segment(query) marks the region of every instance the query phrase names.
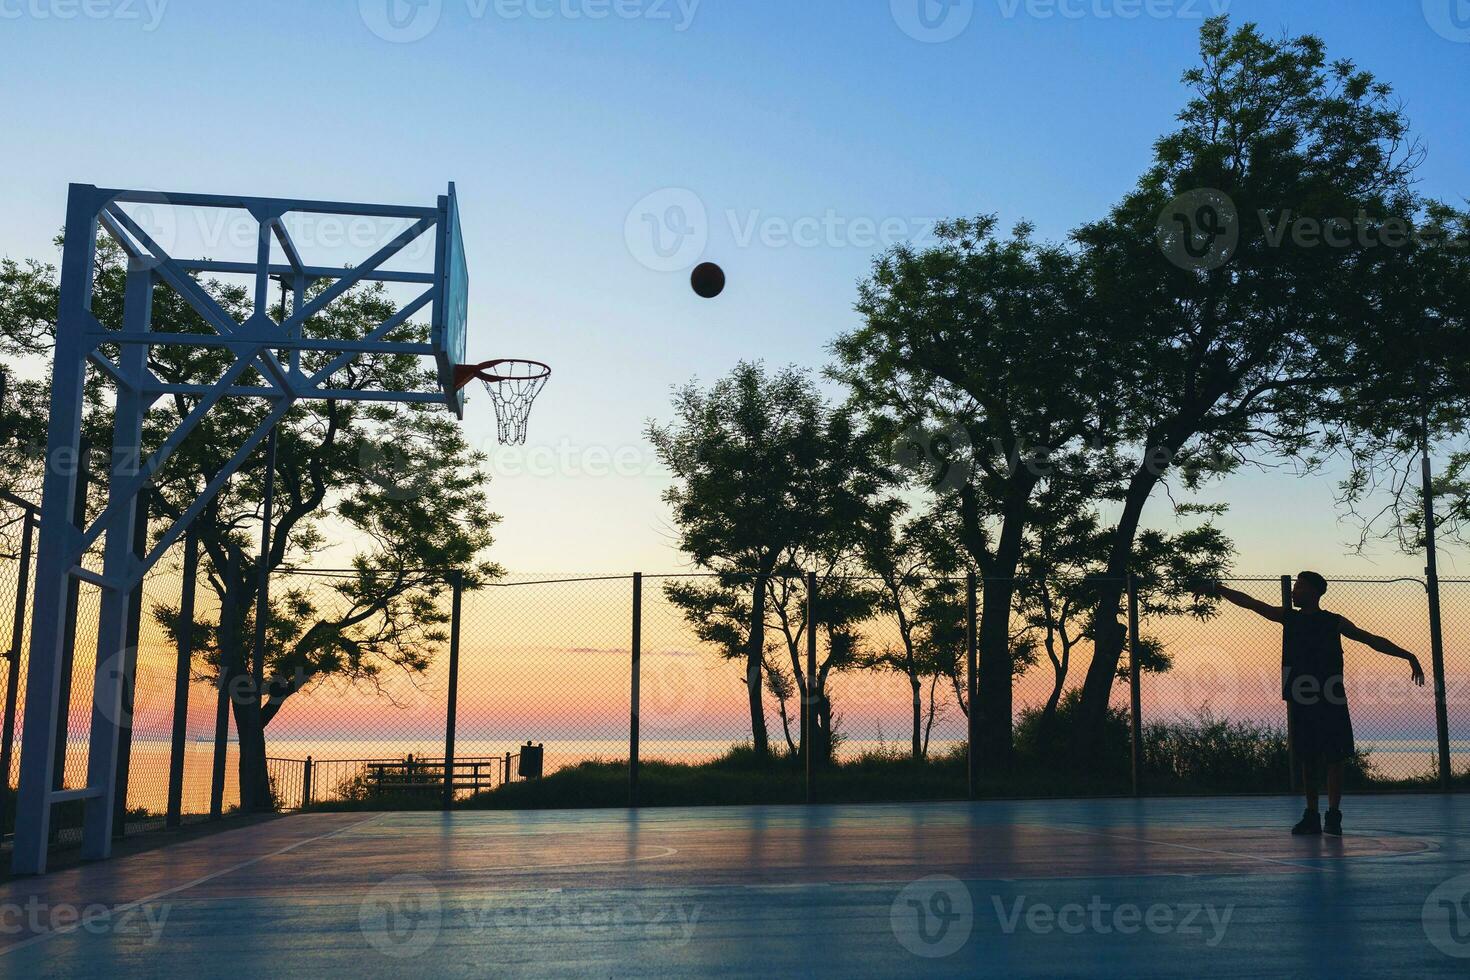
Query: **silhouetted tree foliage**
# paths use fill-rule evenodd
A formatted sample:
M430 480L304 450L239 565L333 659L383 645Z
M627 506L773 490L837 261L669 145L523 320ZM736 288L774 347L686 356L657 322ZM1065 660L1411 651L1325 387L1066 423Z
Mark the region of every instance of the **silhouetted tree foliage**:
M1381 315L1362 286L1381 262L1371 233L1384 222L1415 213L1411 177L1422 155L1388 86L1348 61L1329 61L1322 40L1311 36L1273 40L1249 24L1233 31L1224 17L1208 21L1200 34L1201 63L1183 76L1191 95L1175 130L1157 141L1154 164L1106 219L1084 226L1075 237L1089 268L1103 328L1129 349L1111 382L1122 393L1121 418L1136 448L1118 516L1109 533L1108 557L1097 600L1100 618L1117 608L1126 574L1139 565L1135 550L1145 506L1159 486L1175 478L1187 488L1245 465L1288 459L1310 467L1317 461L1323 425L1352 375L1352 342ZM1098 741L1121 652L1120 634L1101 636L1085 680L1076 735L1079 754ZM1181 257L1185 241L1208 250L1197 263ZM1204 192L1216 204L1204 212L1188 196Z
M674 392L674 420L667 424L650 422L647 435L675 480L664 496L672 508L681 548L698 567L715 574L713 580L670 583L665 592L683 611L702 639L716 643L727 658L743 660L753 740L758 754L770 751L762 698L764 670L768 660L768 618L773 609L792 663L790 680L804 697L811 682L793 652L801 645L805 619L794 598L807 568L822 568L825 580L834 582L852 550L853 525L880 487L880 470L866 434L855 426L851 414L828 407L810 376L792 367L771 373L760 363L744 362L707 389L693 383ZM847 662L840 639L844 625L836 609L826 625L832 632L815 690L820 691L827 675Z
M853 405L909 472L911 484L938 497L936 506L955 515L956 539L981 577L979 653L978 753L988 766L1007 767L1011 742L1013 657L1010 616L1034 493L1059 469L1076 470L1075 459L1092 446L1106 449L1117 437L1112 338L1098 327L1090 302L1086 271L1075 255L1059 246L1035 242L1025 224L1008 237L998 237L993 216L940 223L937 246L921 249L902 244L879 258L860 290L858 309L863 325L836 339L834 377L850 387Z
M1358 549L1385 537L1406 553L1421 553L1426 543L1420 462L1426 450L1441 457L1435 481L1436 527L1441 537L1465 543L1470 506L1470 444L1466 440L1466 420L1470 415L1470 226L1470 213L1432 200L1391 230L1396 247L1378 249L1360 272L1350 298L1369 307L1375 315L1353 319L1362 327L1351 348L1350 379L1328 420L1326 444L1350 462L1350 472L1341 487L1340 500L1359 527Z

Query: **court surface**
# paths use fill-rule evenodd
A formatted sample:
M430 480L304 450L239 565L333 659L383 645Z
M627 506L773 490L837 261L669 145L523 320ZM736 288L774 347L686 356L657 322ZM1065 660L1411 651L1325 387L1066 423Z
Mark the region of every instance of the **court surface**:
M1470 975L1470 805L1464 797L1414 796L1349 799L1346 838L1293 839L1285 832L1300 808L1287 798L1056 801L631 811L318 814L292 816L0 886L0 977L244 977L631 976L1023 976Z

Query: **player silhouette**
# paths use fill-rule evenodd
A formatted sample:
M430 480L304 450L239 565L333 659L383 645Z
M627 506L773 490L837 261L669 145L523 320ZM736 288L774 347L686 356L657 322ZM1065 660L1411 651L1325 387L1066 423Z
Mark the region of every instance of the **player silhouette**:
M1342 815L1340 811L1344 763L1356 753L1343 679L1344 667L1342 637L1347 637L1386 655L1408 661L1414 683L1422 687L1426 680L1416 656L1382 637L1364 631L1342 616L1320 608L1328 586L1323 575L1305 570L1297 576L1291 595L1294 608L1285 610L1214 582L1200 593L1221 598L1284 626L1282 697L1287 703L1294 747L1301 767L1307 810L1291 832L1297 835L1342 834ZM1318 811L1318 784L1325 772L1329 802L1325 825Z

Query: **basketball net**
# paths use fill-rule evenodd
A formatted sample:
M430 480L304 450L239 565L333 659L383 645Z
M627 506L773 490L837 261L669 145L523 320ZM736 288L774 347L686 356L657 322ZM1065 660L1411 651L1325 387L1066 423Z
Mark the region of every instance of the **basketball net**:
M539 362L520 359L502 359L459 369L463 379L461 385L471 380L479 380L491 398L497 419L499 442L503 445L524 445L527 437L529 417L534 403L550 376L550 367Z

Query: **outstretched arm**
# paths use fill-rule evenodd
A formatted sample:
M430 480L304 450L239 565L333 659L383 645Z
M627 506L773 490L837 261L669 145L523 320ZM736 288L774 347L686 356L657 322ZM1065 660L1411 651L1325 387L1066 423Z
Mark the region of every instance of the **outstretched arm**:
M1405 660L1410 664L1413 682L1422 687L1425 683L1425 676L1419 661L1415 655L1385 638L1361 629L1344 617L1339 617L1341 633L1344 637L1361 643L1385 655Z
M1284 621L1284 612L1281 607L1264 602L1237 590L1232 589L1215 582L1207 585L1201 590L1200 595L1222 598L1240 607L1248 610L1274 622L1280 623Z

